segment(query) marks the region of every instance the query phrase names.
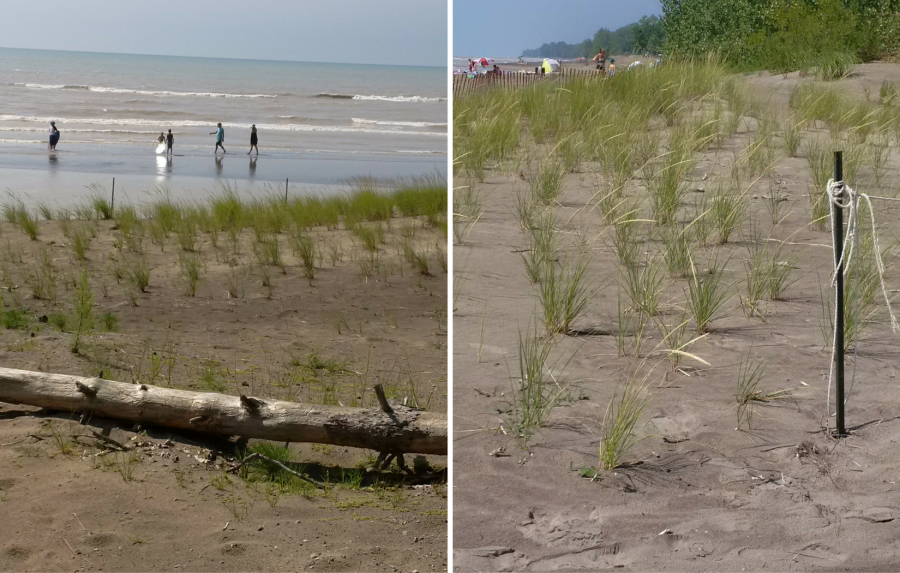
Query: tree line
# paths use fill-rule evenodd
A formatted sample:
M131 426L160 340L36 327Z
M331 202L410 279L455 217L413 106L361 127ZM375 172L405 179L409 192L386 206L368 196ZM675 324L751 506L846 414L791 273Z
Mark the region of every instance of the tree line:
M666 53L686 57L716 52L735 67L781 71L794 70L826 57L846 56L865 61L896 55L900 46L900 0L661 0L664 17L662 22L666 35Z
M562 58L571 59L582 57L591 58L604 48L609 54L640 53L658 53L662 51L665 40L665 33L661 19L655 16L644 16L639 21L612 31L606 28L601 28L594 34L593 39L586 39L582 42L577 44L569 44L565 42L544 43L540 48L524 50L520 57Z
M612 31L601 27L592 38L576 44L561 42L545 43L540 48L524 50L521 57L550 57L563 58L592 57L602 48L612 55L634 53L662 53L676 57L692 57L715 53L733 67L740 70L767 69L774 71L792 71L829 59L842 59L848 61L868 61L900 56L900 0L661 0L663 17L645 16L637 22Z

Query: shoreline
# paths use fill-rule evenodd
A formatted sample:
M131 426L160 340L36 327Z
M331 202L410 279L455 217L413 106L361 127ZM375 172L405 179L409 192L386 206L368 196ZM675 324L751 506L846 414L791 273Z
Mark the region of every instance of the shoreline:
M282 192L287 179L291 193L304 194L316 193L335 194L346 190L350 181L362 177L371 177L377 180L392 180L433 175L447 176L445 155L380 155L376 153L309 153L299 154L274 152L248 156L245 151L222 154L178 154L168 159L163 155L133 153L113 155L103 154L103 145L85 145L77 151L58 150L56 154L30 149L24 154L20 148L11 153L6 152L11 146L0 144L0 177L5 193L21 197L28 204L77 200L91 194L87 187L97 184L109 189L115 177L117 193L134 198L162 187L168 188L176 198L196 198L215 194L224 186L234 187L240 197L258 196L259 190L269 186L279 187Z

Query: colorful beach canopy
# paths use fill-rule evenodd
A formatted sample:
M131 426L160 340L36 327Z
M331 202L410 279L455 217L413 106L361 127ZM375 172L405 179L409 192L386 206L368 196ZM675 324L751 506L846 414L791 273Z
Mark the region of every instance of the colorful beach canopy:
M545 73L555 73L559 72L560 66L559 62L554 59L544 59L542 66Z

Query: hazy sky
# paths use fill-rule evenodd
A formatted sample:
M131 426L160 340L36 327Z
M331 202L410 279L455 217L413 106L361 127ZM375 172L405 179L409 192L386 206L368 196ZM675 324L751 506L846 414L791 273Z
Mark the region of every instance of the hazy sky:
M447 0L169 0L157 1L115 0L3 0L3 13L0 17L0 47L125 53L326 62L445 66L447 61Z
M578 43L593 36L597 30L604 27L612 30L637 21L643 15L661 15L660 0L558 0L551 2L543 0L453 0L453 55L463 57L517 57L526 49L537 48L546 43L562 41L569 43Z

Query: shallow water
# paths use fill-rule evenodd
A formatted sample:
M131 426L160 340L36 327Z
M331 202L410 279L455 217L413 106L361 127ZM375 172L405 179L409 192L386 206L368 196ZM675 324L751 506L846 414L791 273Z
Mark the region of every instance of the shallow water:
M15 192L42 195L78 192L88 173L102 178L132 179L135 185L164 184L172 188L212 188L226 179L246 183L290 180L315 185L336 185L358 176L394 177L446 173L447 135L446 74L442 68L408 67L237 60L5 49L0 51L0 167L6 175L4 187ZM169 162L159 162L155 152L160 131L173 129L175 157ZM226 159L213 159L215 123L221 122L225 129ZM261 156L254 164L247 159L251 123L258 127ZM51 119L62 132L57 155L48 156L46 143ZM28 171L10 175L11 169Z

